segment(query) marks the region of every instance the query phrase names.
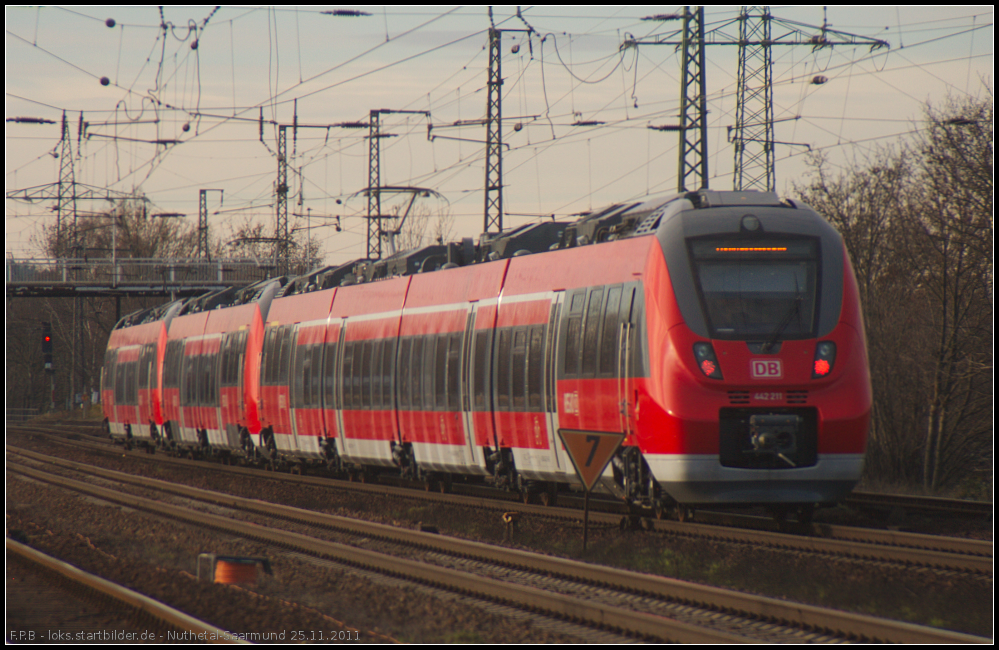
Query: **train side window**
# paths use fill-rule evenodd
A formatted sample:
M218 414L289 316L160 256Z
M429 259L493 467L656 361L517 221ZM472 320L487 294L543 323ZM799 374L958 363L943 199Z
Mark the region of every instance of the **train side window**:
M149 389L149 371L150 359L149 350L151 346L147 344L141 347L139 359L138 388L141 389Z
M362 409L370 408L371 370L372 341L368 340L363 342L358 342L355 357L354 371L357 376L355 383L355 408Z
M279 385L288 385L290 368L293 330L291 326L282 326L280 333L280 356L277 380Z
M325 348L324 372L323 376L325 397L325 408L330 409L339 409L336 398L336 379L335 368L338 344L332 341L327 341L323 347Z
M496 409L503 411L510 410L511 398L511 364L512 342L512 332L509 328L499 332L499 344L497 354L496 393Z
M231 386L235 386L239 384L240 366L240 360L245 349L246 332L239 332L228 337L228 358L226 384Z
M565 365L565 373L566 377L578 377L580 370L580 360L582 337L582 316L569 316L568 321L566 340Z
M289 388L291 392L291 403L296 408L300 408L304 406L307 381L305 377L307 364L311 365L308 358L307 352L308 348L302 345L293 345L293 360L292 383Z
M340 377L342 396L342 406L343 410L351 410L353 407L353 359L354 349L356 344L353 342L345 342L344 347L342 366Z
M139 364L137 361L129 364L127 380L127 396L130 404L138 404L137 394L138 388L137 376L139 369Z
M582 375L588 377L593 377L597 369L598 348L599 338L598 339L602 301L604 292L601 288L592 290L588 303L584 335L582 365Z
M381 406L386 409L393 409L394 381L394 374L396 351L396 338L383 339L383 344L384 350L382 358L382 369L381 373L382 381L382 401Z
M184 352L182 374L182 405L195 405L196 374L194 361L197 358L193 355L188 355L186 348Z
M113 374L114 398L115 403L118 404L122 403L124 398L124 370L121 364L117 363L117 359L112 370Z
M447 384L448 406L448 411L456 411L461 410L459 399L459 384L461 357L462 333L454 333L449 336L450 343L448 350L447 373Z
M435 373L435 388L436 406L437 410L447 410L447 399L448 395L447 376L448 348L450 336L445 334L436 337L437 341Z
M618 286L609 289L604 314L604 319L600 352L600 376L611 376L616 373L615 362L617 357L618 347L619 322L618 322L622 292L622 287Z
M473 364L471 370L474 384L473 389L474 400L473 409L477 411L486 411L486 387L489 368L490 330L480 330L475 333Z
M526 328L516 328L513 334L511 388L511 410L521 412L526 410L526 383L527 361L527 347L528 337Z
M355 342L353 373L354 371L353 388L354 409L359 410L364 409L366 406L364 391L364 380L365 366L364 362L365 354L365 344L370 342L360 341ZM370 359L368 362L368 369L370 369Z
M123 364L125 372L124 395L123 403L130 404L137 404L136 393L137 388L136 383L136 370L139 363L132 361Z
M412 387L411 363L410 358L412 346L412 340L408 338L400 340L398 368L399 373L398 382L398 400L400 410L409 410L410 406L410 396Z
M208 372L208 401L210 405L218 407L219 403L218 395L219 369L219 350L214 353L210 353L206 356Z
M423 408L427 411L433 411L435 403L434 398L435 360L435 352L436 336L429 336L425 338L423 353L423 375L422 379L423 385Z
M219 381L223 387L230 384L232 360L231 347L235 335L229 334L223 334L221 338L219 353Z
M165 356L164 367L164 387L171 388L175 388L179 387L180 373L180 366L183 356L183 341L175 340L168 342Z
M117 350L108 349L105 356L105 362L102 370L101 383L101 391L114 391L114 372L116 364L117 354Z
M423 384L422 380L423 368L423 355L424 341L422 337L413 338L412 345L412 360L411 364L412 396L410 404L411 408L416 411L423 410Z
M204 406L209 405L208 392L209 379L208 374L208 357L202 350L202 354L198 355L197 360L197 399L199 405ZM202 345L205 345L203 340Z
M265 385L273 385L273 369L276 365L273 361L274 348L274 344L276 328L268 328L265 332L264 340L262 348L262 358L261 383Z
M541 396L543 379L545 327L541 325L530 327L530 335L527 370L528 410L538 412L542 411L542 400Z
M371 379L371 396L370 407L376 409L381 408L382 404L382 388L383 382L381 378L381 374L384 350L384 340L372 341L372 351L370 375Z
M565 340L565 377L574 377L580 376L583 338L583 314L586 301L586 289L573 291L569 299L569 308L566 316L567 326Z
M311 346L312 365L311 372L311 386L308 398L307 405L314 408L321 408L321 391L323 352L323 346L320 342Z

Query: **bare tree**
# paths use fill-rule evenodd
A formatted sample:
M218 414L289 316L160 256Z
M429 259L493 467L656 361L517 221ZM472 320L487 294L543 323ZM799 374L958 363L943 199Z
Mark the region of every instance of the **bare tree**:
M823 157L813 157L810 182L795 188L803 199L825 215L841 231L858 277L863 305L875 401L867 460L868 474L938 491L960 485L975 469L991 468L992 430L992 92L983 100L954 101L939 110L927 107L924 127L914 141L882 150L843 173L832 174Z
M923 462L923 485L931 490L954 483L963 476L976 458L989 457L992 447L992 269L993 249L993 107L991 92L987 101L953 100L939 111L927 106L926 127L919 142L920 168L917 199L921 208L912 212L907 233L913 242L915 275L933 307L927 314L927 327L931 328L928 405Z

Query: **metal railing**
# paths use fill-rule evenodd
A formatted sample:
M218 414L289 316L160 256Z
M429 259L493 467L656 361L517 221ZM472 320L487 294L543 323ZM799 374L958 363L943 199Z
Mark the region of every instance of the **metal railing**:
M189 259L148 259L132 258L115 260L109 259L24 259L6 258L5 263L5 284L27 286L56 284L119 287L133 285L160 285L174 287L210 284L233 285L249 284L276 275L275 267L250 259L223 259L210 261Z
M5 408L5 422L23 422L29 420L38 416L40 412L38 408Z

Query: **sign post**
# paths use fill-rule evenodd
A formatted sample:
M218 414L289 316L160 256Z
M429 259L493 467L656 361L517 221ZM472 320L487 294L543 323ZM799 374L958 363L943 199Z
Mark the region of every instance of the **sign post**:
M558 433L580 480L585 487L584 511L583 551L586 551L588 532L588 513L589 495L625 437L624 432L604 432L582 431L559 429Z

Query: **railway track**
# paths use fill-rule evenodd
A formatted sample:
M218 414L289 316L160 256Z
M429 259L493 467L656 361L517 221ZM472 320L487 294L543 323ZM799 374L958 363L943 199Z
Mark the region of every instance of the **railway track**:
M409 548L403 555L421 552L418 560L386 552L358 548L306 534L235 520L230 516L200 512L184 507L126 494L126 490L96 487L10 462L9 470L114 502L302 552L416 580L529 609L540 609L552 615L587 621L587 625L612 629L641 638L687 642L786 641L816 640L855 639L909 642L979 642L988 640L908 624L796 604L603 567L339 517L205 491L58 460L55 465L161 493L170 493L217 507L234 508L260 516L280 518ZM23 454L50 465L54 462L34 454ZM510 583L510 575L523 584Z
M5 538L8 568L13 576L8 575L8 603L17 603L12 616L8 608L8 641L18 642L71 641L92 643L123 642L166 643L191 639L227 643L239 642L239 636L201 621L155 600L42 553L10 538Z
M608 501L605 505L616 512L590 512L590 521L599 526L642 526L661 533L731 543L746 544L807 553L992 575L993 569L993 542L934 535L818 523L796 526L795 534L757 529L773 527L773 521L763 518L706 511L698 515L715 523L685 522L634 517L621 512L618 504ZM519 516L553 518L576 523L581 522L583 515L579 509L525 504L514 501L496 499L493 491L488 497L426 492L390 485L336 481L337 488L370 493L385 494L411 499L441 502L467 507L492 509L498 513L517 512ZM204 467L220 472L259 477L262 473L257 469L149 455L142 452L130 452L136 458L186 466ZM296 484L330 487L330 478L267 472L263 476ZM78 445L94 444L80 441L66 441ZM116 455L121 453L120 447L110 446ZM99 448L109 447L103 442Z

